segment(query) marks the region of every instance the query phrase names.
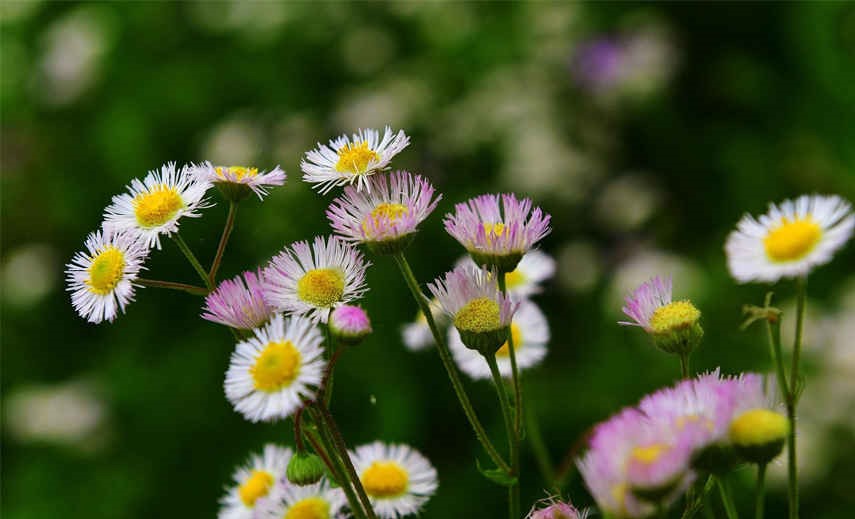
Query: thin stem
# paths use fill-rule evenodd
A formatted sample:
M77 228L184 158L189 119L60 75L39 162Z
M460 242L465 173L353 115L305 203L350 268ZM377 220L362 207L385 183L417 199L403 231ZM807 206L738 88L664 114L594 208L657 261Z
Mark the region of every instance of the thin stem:
M302 436L301 421L303 413L304 413L305 407L301 407L301 408L297 410L294 416L294 433L296 448L297 452L303 452L305 449Z
M520 440L522 433L523 402L522 395L522 383L516 360L515 345L513 339L513 333L509 333L507 339L514 393L514 425L511 449L511 465L513 476L520 477ZM519 478L516 482L509 490L511 517L515 519L519 516ZM507 273L502 273L498 278L498 286L503 295L507 294L506 281Z
M135 283L148 287L160 288L183 291L193 295L204 296L208 294L209 290L206 288L183 283L143 278L136 278Z
M785 401L789 402L789 386L786 377L782 352L780 331L781 325L780 316L776 315L773 320L770 316L765 319L766 323L767 337L770 349L770 354L775 365L778 386L782 396ZM764 308L770 308L773 292L769 292L766 296Z
M687 502L687 505L680 519L692 519L697 513L699 509L704 508L708 516L710 512L709 507L703 505L708 502L708 495L714 484L714 476L708 475L702 487L694 493L694 498L691 502Z
M341 461L335 454L334 449L330 446L332 442L325 434L320 434L315 431L304 429L307 433L307 437L312 445L316 453L320 456L338 484L343 489L345 493L352 512L356 518L364 519L367 517L362 508L362 505L354 490L352 485L344 475L344 470L341 465ZM316 413L313 413L313 409L307 408L317 423L320 423Z
M229 207L228 214L218 246L215 256L208 274L208 278L212 285L214 284L216 279L216 275L221 263L224 252L234 226L238 205L235 201L229 201Z
M690 375L689 354L687 353L681 353L680 356L681 371L681 375L683 379L688 379Z
M176 232L171 237L201 278L208 289L213 290L213 285L209 278L207 273L187 244L180 235L180 234Z
M511 459L514 459L517 455L516 451L518 444L514 427L510 401L494 355L483 355L489 367L498 396L505 426L510 454ZM518 519L519 513L518 484L509 487L509 515L510 519ZM516 487L517 492L513 492ZM515 476L516 472L511 474Z
M393 256L410 290L430 328L441 360L462 408L480 443L496 466L510 474L512 469L503 459L491 442L471 403L460 378L443 335L439 330L433 318L428 301L422 292L414 275L403 253L399 252Z
M797 416L797 409L798 394L801 390L799 376L799 366L802 343L806 300L806 289L807 279L805 275L797 279L797 315L790 380L787 402L787 409L789 422L788 449L788 471L789 519L799 519L799 497L796 438Z
M660 501L657 505L657 517L661 519L667 519L668 515L668 510L664 503Z
M560 489L556 481L554 468L550 458L549 453L542 435L533 405L530 404L526 406L525 419L526 417L526 432L539 469L542 477L544 481L556 495L560 494Z
M721 499L723 505L728 519L737 519L738 515L734 504L725 480L720 476L716 476L716 481L718 486Z
M764 514L765 481L765 476L767 464L758 464L757 485L756 490L755 513L755 519L762 519Z

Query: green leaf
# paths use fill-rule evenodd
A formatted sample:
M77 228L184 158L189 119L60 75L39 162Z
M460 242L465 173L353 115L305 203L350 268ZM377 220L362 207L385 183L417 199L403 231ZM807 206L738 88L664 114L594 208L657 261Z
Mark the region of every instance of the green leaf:
M501 486L509 487L514 486L517 482L517 477L513 477L503 470L499 468L489 469L485 469L481 466L480 461L476 459L476 465L479 472L491 481Z

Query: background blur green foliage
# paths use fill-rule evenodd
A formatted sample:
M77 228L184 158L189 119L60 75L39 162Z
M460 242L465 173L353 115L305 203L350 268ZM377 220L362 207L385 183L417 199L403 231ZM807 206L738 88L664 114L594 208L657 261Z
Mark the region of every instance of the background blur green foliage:
M621 298L632 286L654 274L674 273L676 297L690 297L704 313L705 341L693 360L696 369L763 370L770 366L761 329L738 332L741 304L762 302L765 286L737 286L727 275L722 247L726 235L743 212L761 213L767 202L810 192L836 193L855 201L855 5L844 3L731 4L509 3L287 3L243 2L47 3L4 0L0 5L0 105L2 109L2 515L9 519L151 517L212 517L234 467L268 441L292 442L287 424L251 425L232 410L222 394L223 375L234 343L225 329L199 319L200 299L146 288L114 324L90 326L73 312L62 279L63 266L99 223L104 206L132 179L171 160L284 167L290 180L261 204L254 199L243 204L221 274L228 277L263 263L285 244L329 231L323 212L331 197L319 197L300 181L299 159L315 143L361 127L404 128L413 143L393 164L428 176L445 197L409 252L422 283L449 269L462 250L442 229L440 216L474 193L513 190L531 197L553 216L554 231L542 247L559 260L558 276L537 300L549 316L554 336L545 364L525 374L525 388L558 465L591 425L675 378L677 361L653 349L639 330L617 327ZM465 422L435 352L407 353L398 330L416 311L392 260L373 257L365 306L377 332L340 364L333 407L352 446L378 438L411 443L439 468L440 488L424 517L498 517L506 506L504 492L477 475L474 458L485 460ZM855 344L855 247L850 246L811 279L807 353L808 387L802 405L803 517L850 517L855 469ZM586 44L602 37L618 43L625 55L617 78L584 78L574 65ZM212 257L226 211L222 204L181 225L182 234L201 257ZM170 241L148 261L149 277L194 282L194 274ZM501 417L489 383L469 384L478 411L501 446ZM529 453L524 456L523 507L545 495ZM785 499L779 466L773 472L767 517L782 516ZM746 470L733 476L742 508L749 508L754 475ZM591 500L572 469L567 492L584 506ZM793 288L784 282L775 289L786 312Z

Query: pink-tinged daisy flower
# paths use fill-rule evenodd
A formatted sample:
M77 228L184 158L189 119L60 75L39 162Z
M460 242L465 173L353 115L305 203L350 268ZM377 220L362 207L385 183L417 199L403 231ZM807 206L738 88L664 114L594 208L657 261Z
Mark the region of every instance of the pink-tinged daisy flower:
M556 262L551 256L537 249L532 249L524 255L514 270L505 274L506 289L509 294L522 298L528 298L543 291L542 284L554 276L556 269ZM475 265L474 261L470 255L464 255L457 264Z
M150 171L142 181L134 178L127 188L128 192L114 196L111 205L105 209L103 227L107 231L119 232L127 231L139 236L148 248L155 247L160 248L160 235L168 235L178 232L179 220L183 217L200 217L199 209L210 206L203 199L211 184L194 174L196 166L190 165L177 170L174 161L161 166L160 171Z
M792 278L806 275L815 267L830 262L833 254L849 240L855 227L855 216L849 203L838 196L803 195L795 200L786 200L780 204L770 204L768 212L757 219L747 214L737 223L737 229L728 236L725 246L730 273L740 283L755 281L762 282L775 282L782 278Z
M308 152L301 162L301 168L304 173L303 180L316 185L321 194L325 194L335 187L355 183L358 191L371 189L369 177L379 171L386 169L392 158L409 145L409 138L401 129L395 134L388 125L384 131L382 138L377 130L369 129L361 129L349 138L345 134L330 141L328 146L318 143L317 148Z
M381 253L395 253L402 249L417 231L417 227L435 208L442 195L434 197L435 189L424 177L403 171L399 171L391 174L374 176L368 182L370 189L362 191L352 186L345 187L343 194L334 200L327 210L327 215L333 229L347 241L367 244L371 249Z
M569 502L565 502L557 497L550 497L541 500L534 504L525 519L584 519L588 516L587 511L580 511L573 506Z
M777 398L778 393L776 385L772 379L755 375L737 378L734 398L736 403L733 413L733 417L729 425L729 438L736 452L747 461L762 464L766 464L780 454L784 446L791 424L780 408Z
M264 499L260 499L253 519L328 519L344 517L341 513L347 499L340 488L333 488L325 478L316 483L303 486L294 485L283 480L278 482Z
M497 349L506 341L512 318L519 304L511 300L509 296L501 293L496 282L496 276L481 268L476 269L459 266L427 286L445 311L449 315L463 342L467 347L477 350L483 354L495 354Z
M380 441L358 447L350 453L355 469L377 515L383 519L395 519L418 513L436 491L438 486L437 472L428 459L416 450L404 444L385 444Z
M367 290L365 282L365 271L370 264L356 248L333 236L326 238L317 236L311 246L305 241L296 242L287 247L272 259L264 271L264 295L268 303L279 311L307 316L314 320L326 323L331 309L360 298Z
M657 347L669 353L689 353L699 342L703 335L703 331L699 323L701 312L688 300L672 302L672 282L670 277L664 280L657 276L644 283L625 299L625 305L621 310L635 322L620 321L619 325L640 326L652 337Z
M255 193L261 201L268 193L269 188L281 186L285 183L287 175L278 165L271 171L259 171L257 167L237 166L214 166L208 161L196 167L195 174L205 181L213 184L219 188L228 200L238 201L246 197L250 192Z
M248 271L230 280L222 281L217 288L206 297L204 311L201 318L237 329L250 330L258 327L267 322L274 312L273 308L267 303L263 295L262 272L260 268L257 272Z
M526 300L521 302L518 309L512 319L510 334L513 340L517 366L519 370L524 370L538 365L546 355L550 334L548 323L544 314L534 303ZM480 353L468 348L463 344L459 332L454 328L450 328L448 332L448 341L449 347L458 366L461 370L473 379L491 379L491 371L485 359ZM509 353L509 341L505 342L495 353L498 368L502 377L507 378L512 377L512 369Z
M86 251L77 252L66 267L67 290L71 293L72 305L79 315L93 323L99 323L105 320L113 322L120 309L123 313L126 306L133 300L135 288L134 283L147 257L149 250L135 235L128 233L115 233L96 231L87 236L85 243Z
M254 331L254 336L238 344L231 358L224 385L226 397L238 412L252 422L269 421L286 418L303 405L303 400L315 398L315 389L320 385L326 364L323 356L322 333L311 320L301 317L283 318L282 314L276 314L267 325Z
M273 444L266 444L261 455L253 454L246 464L236 470L233 477L234 484L227 489L227 493L220 501L221 506L217 519L254 519L256 507L273 489L277 481L284 477L285 471L292 454L291 448L283 448Z
M330 316L329 323L330 330L334 336L347 343L357 343L372 332L371 322L366 311L360 307L349 305L342 305L333 310Z
M455 205L455 213L445 215L444 223L446 231L465 247L477 264L497 268L502 272L512 272L524 254L551 231L549 224L550 216L537 207L533 208L531 200L527 198L520 200L513 194L496 195L492 194L485 194Z

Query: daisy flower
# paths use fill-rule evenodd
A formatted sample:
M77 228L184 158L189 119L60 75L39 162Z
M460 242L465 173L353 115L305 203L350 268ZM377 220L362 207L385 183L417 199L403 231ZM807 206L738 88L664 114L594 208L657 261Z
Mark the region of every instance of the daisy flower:
M657 347L669 353L689 353L700 341L703 331L699 323L701 312L687 300L672 302L672 281L670 277L664 280L657 276L644 283L625 299L625 306L621 309L634 322L620 321L621 325L642 327L653 339Z
M339 488L332 488L330 484L325 478L317 483L304 486L293 485L284 480L279 481L265 498L258 503L254 519L328 519L341 517L340 513L346 502L343 491Z
M345 187L343 194L334 200L327 210L327 215L333 229L347 241L364 243L377 252L388 254L400 251L417 231L417 227L435 208L442 195L434 197L435 189L424 177L403 171L399 171L391 174L374 176L368 181L369 189L362 191L352 186Z
M524 255L514 270L505 274L506 289L508 293L521 298L527 298L541 292L543 283L554 276L556 269L556 262L551 256L537 249L532 249ZM456 264L476 265L471 256L465 255Z
M568 502L564 502L558 497L554 496L541 500L534 504L525 519L584 519L588 516L587 511L580 511Z
M301 162L301 168L304 173L304 181L315 184L321 193L325 194L335 187L356 183L357 190L370 190L369 177L379 171L386 169L392 158L409 145L409 138L402 129L395 133L387 125L381 140L379 131L371 129L361 129L349 138L345 134L330 141L328 145L318 144L317 148L308 152Z
M520 200L513 194L496 195L492 194L485 194L456 205L454 213L445 215L444 223L446 231L465 247L478 265L495 266L502 272L513 271L524 254L551 231L549 224L551 217L538 207L533 208L531 200L527 198Z
M734 399L736 403L732 419L729 425L729 438L736 452L747 461L762 464L768 463L782 452L791 425L788 419L781 411L775 395L779 394L775 382L770 378L754 375L741 377L737 380Z
M514 315L510 325L517 365L520 370L532 367L540 363L547 353L546 345L550 337L550 332L546 318L537 305L529 301L523 301ZM448 334L449 347L459 368L473 379L491 379L490 369L483 356L477 352L466 347L461 340L459 332L455 328L450 328ZM494 353L501 376L507 378L512 376L512 370L509 354L509 344L507 341Z
M291 449L283 448L273 444L266 444L261 455L253 454L245 465L238 468L233 475L234 484L228 489L226 494L220 501L221 507L218 515L218 519L253 519L255 510L260 500L266 496L273 490L275 483L283 477L288 463L292 455Z
M419 310L414 321L402 327L402 337L405 347L411 351L419 351L428 348L434 344L434 338L425 315ZM443 327L448 325L448 319L441 306L436 298L432 298L429 302L429 307L436 326Z
M350 453L355 469L376 513L380 518L393 519L418 513L424 505L435 492L438 486L438 479L436 470L422 454L406 445L400 444L385 444L381 442L375 442L357 448Z
M268 303L279 311L307 316L316 321L327 322L329 311L342 303L349 303L361 297L367 290L365 282L365 271L370 264L356 248L333 236L326 238L318 236L311 245L305 241L296 242L287 247L272 259L264 271L264 293Z
M728 236L725 246L730 273L740 283L753 281L766 282L775 282L782 278L792 278L806 275L815 267L829 262L835 252L847 242L852 234L855 221L850 204L839 196L804 195L794 200L787 200L778 205L771 203L768 212L757 219L747 214L737 223L737 229Z
M215 290L206 297L202 317L204 319L237 329L250 330L258 327L267 322L274 312L263 297L262 272L260 268L257 272L248 271L230 280L222 281Z
M269 188L284 185L287 175L278 165L271 171L259 171L257 167L237 166L214 166L207 162L197 167L195 171L198 177L204 181L216 185L228 200L239 201L253 191L261 201L268 193Z
M323 358L322 333L311 320L300 317L285 318L277 313L265 327L254 330L254 336L238 344L231 358L224 385L226 397L240 414L252 422L269 421L288 417L302 405L303 399L312 400L315 395L314 389L321 383L326 363Z
M160 248L160 234L170 235L178 231L178 222L183 217L199 217L197 210L210 206L202 199L211 184L205 180L199 179L194 173L196 166L187 166L177 169L173 161L162 166L159 172L155 170L149 172L143 180L134 179L127 188L128 192L114 196L111 205L105 209L103 226L106 231L128 231L140 236L148 248L155 247Z
M86 251L77 252L66 267L67 289L71 294L72 305L80 316L93 323L99 323L105 320L113 321L119 310L124 311L126 306L133 300L135 288L133 283L146 260L149 250L134 236L128 233L115 233L96 231L87 236L85 243Z
M460 334L461 339L466 346L477 350L483 354L495 354L497 349L507 340L508 330L514 313L519 304L512 301L510 297L500 292L496 280L496 276L482 268L473 269L463 266L459 266L427 286L438 300Z

